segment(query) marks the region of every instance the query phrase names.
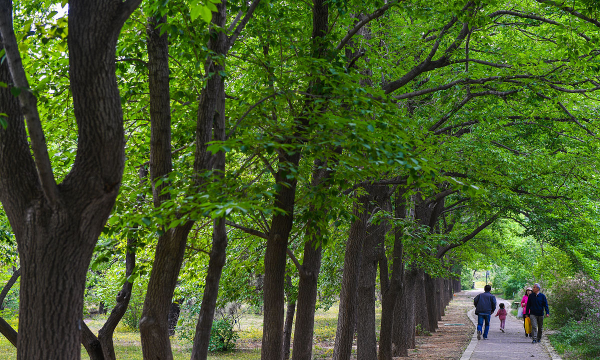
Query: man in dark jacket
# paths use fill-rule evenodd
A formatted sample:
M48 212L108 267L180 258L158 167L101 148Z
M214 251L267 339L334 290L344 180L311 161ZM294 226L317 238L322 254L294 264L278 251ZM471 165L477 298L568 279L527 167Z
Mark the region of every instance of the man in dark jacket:
M546 314L545 316L548 317L549 315L549 310L546 296L540 292L540 285L536 283L533 287L533 292L529 295L526 307L526 313L529 314L532 326L532 331L531 335L533 338L532 343L536 343L540 341L542 334L543 323L544 317L544 309ZM537 331L537 337L536 334L536 329Z
M491 314L495 311L496 307L496 298L490 293L491 289L491 285L485 285L484 290L485 292L478 295L474 298L475 314L478 315L477 337L480 341L482 333L482 328L485 321L485 328L483 334L484 340L487 340L489 329L490 318Z

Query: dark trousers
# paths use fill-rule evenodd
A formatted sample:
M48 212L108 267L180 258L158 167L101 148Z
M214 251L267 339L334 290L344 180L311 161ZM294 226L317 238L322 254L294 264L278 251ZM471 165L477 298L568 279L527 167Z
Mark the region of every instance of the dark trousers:
M542 335L543 325L544 316L531 315L532 333L531 332L532 337L538 341L540 341ZM535 335L537 330L537 339L534 335L534 333Z

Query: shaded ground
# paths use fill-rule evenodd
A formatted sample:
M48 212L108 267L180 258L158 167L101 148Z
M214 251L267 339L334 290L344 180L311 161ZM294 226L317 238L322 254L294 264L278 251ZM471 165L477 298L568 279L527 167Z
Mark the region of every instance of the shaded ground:
M417 349L411 350L409 358L394 358L398 359L459 359L473 332L473 326L465 313L472 308L472 299L463 292L455 295L454 299L447 308L446 313L439 325L439 329L430 336L417 336ZM237 327L240 337L237 343L237 350L227 354L212 354L209 359L256 360L260 359L260 344L262 337L262 316L249 313L244 313ZM337 304L327 311L317 311L315 321L314 359L330 359L332 355L337 324L338 309ZM115 334L115 346L118 358L128 360L142 360L139 333L120 325ZM175 360L189 359L191 345L176 338L172 338L172 343ZM17 358L14 348L0 335L0 360L12 360ZM102 325L104 318L100 317L86 321L93 331L97 331ZM377 331L379 331L381 308L377 308ZM82 353L82 359L88 359L84 349ZM463 324L457 326L453 324Z
M395 360L404 359L460 359L463 352L469 343L475 328L467 315L467 311L473 308L472 301L472 297L469 297L469 293L463 291L454 295L454 300L447 306L445 314L442 318L437 331L428 336L417 336L416 341L417 344L416 349L409 350L409 357L400 357L394 358Z

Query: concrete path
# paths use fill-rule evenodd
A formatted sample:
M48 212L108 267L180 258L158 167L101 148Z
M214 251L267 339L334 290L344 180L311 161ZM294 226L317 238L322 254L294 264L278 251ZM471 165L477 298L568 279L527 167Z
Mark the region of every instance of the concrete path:
M540 344L532 344L532 339L525 336L522 319L518 319L510 314L511 302L500 298L496 296L498 304L502 301L509 313L506 320L505 329L504 333L499 330L500 326L500 320L492 314L490 325L488 340L477 340L476 330L470 344L463 354L460 360L487 360L491 359L498 360L559 360L560 358L552 349L545 333ZM477 326L477 317L474 313L474 307L468 314L473 323ZM472 290L470 296L472 298L483 291L482 290Z

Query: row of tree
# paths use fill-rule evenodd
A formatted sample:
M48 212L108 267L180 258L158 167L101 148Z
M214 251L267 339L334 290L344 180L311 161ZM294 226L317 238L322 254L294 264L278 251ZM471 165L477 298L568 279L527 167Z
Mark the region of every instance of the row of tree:
M18 245L21 284L18 338L14 341L19 359L78 359L81 342L93 359L115 359L111 335L127 308L135 278L150 274L140 324L144 359L171 359L168 313L184 268L202 268L203 294L191 358L205 359L224 272L236 268L241 256L226 249L250 249L259 243L260 264L254 262L252 273L261 275L264 316L262 359L281 359L289 348L291 321L284 322L286 273L297 287L297 295L288 296L288 314L297 318L291 359L310 359L323 256L328 246L343 243L343 268L331 282L341 290L334 360L349 359L356 330L359 359L391 359L413 346L416 323L432 331L458 283L454 279L473 242L483 247L492 235L487 229L507 218L523 223L529 231L563 247L583 268L595 253L585 249L594 232L575 231L591 224L596 194L598 59L598 5L592 0L578 0L568 4L547 0L513 3L506 1L315 1L294 3L271 1L146 1L136 0L68 1L68 15L60 15L54 2L0 0L0 28L3 61L0 67L0 199ZM113 257L118 248L126 254L126 280L108 321L96 336L82 322L83 297L89 265ZM378 354L375 327L375 292L380 292L383 312ZM2 324L0 330L8 337L17 335Z

